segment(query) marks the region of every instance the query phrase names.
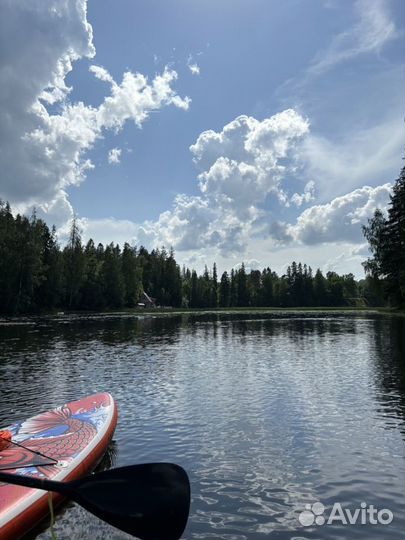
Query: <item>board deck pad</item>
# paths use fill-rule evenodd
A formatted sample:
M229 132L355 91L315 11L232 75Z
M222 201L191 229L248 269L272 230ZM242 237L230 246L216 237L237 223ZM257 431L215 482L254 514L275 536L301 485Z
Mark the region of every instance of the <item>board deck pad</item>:
M116 407L112 396L107 393L100 393L61 406L5 428L12 433L12 443L0 451L0 468L7 468L9 473L51 479L59 481L70 480L81 476L96 466L103 454L113 434L117 419ZM27 525L30 507L38 507L40 498L44 499L44 509L46 513L47 495L44 491L0 483L0 538L3 538L2 531L13 521L21 521L26 513ZM22 446L12 445L13 441Z
M59 461L41 454L39 452L33 451L21 444L16 444L10 441L3 445L2 449L0 440L0 470L8 471L20 468L46 466L55 465ZM22 448L25 451L21 452Z

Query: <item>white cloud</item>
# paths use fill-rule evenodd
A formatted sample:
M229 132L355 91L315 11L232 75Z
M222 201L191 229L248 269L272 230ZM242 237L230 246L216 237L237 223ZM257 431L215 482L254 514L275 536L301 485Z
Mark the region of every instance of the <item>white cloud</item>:
M250 273L252 271L259 270L263 269L262 268L261 262L256 259L248 259L244 261L243 262L246 273ZM237 263L237 264L233 266L234 270L238 270L242 267L242 263Z
M299 160L306 169L306 176L315 181L317 196L321 201L325 201L348 192L359 186L366 185L378 185L385 181L393 179L391 173L400 167L399 157L403 152L403 124L395 117L365 129L361 129L356 126L354 131L346 131L344 138L334 142L326 137L310 133L304 140L300 148Z
M189 55L187 62L187 65L192 75L200 75L200 68L196 62L193 59L192 55Z
M391 191L391 184L386 184L373 188L366 186L357 189L343 196L338 197L326 204L313 206L303 211L297 220L295 225L287 226L287 233L294 239L308 245L326 242L339 242L343 241L357 243L363 240L361 225L367 223L367 218L371 217L377 207L384 209L387 205Z
M257 220L267 214L261 207L268 193L280 194L284 177L295 164L291 161L298 143L309 130L308 121L292 110L287 110L261 121L245 116L239 117L225 126L221 132L207 131L202 133L190 149L201 172L198 177L199 196L177 195L170 210L162 213L157 220L138 224L112 220L100 221L84 220L82 225L87 234L99 233L101 228L117 233L121 226L127 231L126 241L131 236L133 242L151 248L161 245L172 246L190 260L199 251L210 250L212 255L228 257L243 253L255 231ZM307 185L303 193L309 193L312 185Z
M239 117L225 126L220 132L208 131L202 133L190 148L199 169L198 182L201 194L196 196L177 195L171 209L161 214L157 220L129 226L126 222L121 222L134 243L151 248L161 245L173 246L180 255L180 260L193 261L197 264L204 256L217 261L226 260L238 262L243 258L255 259L255 246L266 251L268 256L275 252L294 253L295 246L301 245L314 246L324 244L335 245L328 256L331 261L336 255L336 246L354 244L363 241L361 227L373 213L375 208L386 206L390 192L390 183L377 187L362 187L340 196L325 204L315 205L303 211L294 224L279 221L277 206L270 211L261 205L269 193L277 194L279 208L292 203L299 207L314 199L315 181L307 181L302 193L294 193L290 196L286 195L284 184L286 177L297 168L296 158L301 155L301 147L308 134L308 122L294 111L288 110L261 121L245 116ZM360 260L360 255L354 254L350 261ZM117 221L111 225L116 232Z
M259 252L264 265L299 258L304 243L318 262L326 258L341 269L344 261L361 259L353 243L362 241L361 226L378 206L384 206L388 200L389 184L373 187L390 178L403 148L402 126L398 122L388 121L367 129L346 130L344 138L334 141L309 132L309 122L295 110L288 109L263 120L241 115L218 131L204 131L190 148L198 171L198 196L177 195L171 208L154 220L139 223L111 218L101 220L81 219L84 235L105 243L131 241L151 248L162 244L174 246L185 262L217 261L228 269L243 259L254 260ZM93 164L85 155L108 130L119 131L128 120L141 127L152 112L171 105L187 111L190 98L179 96L174 89L178 73L168 68L149 81L143 74L126 71L119 83L103 66L91 65L90 72L107 86L109 93L98 107L68 101L70 90L65 81L75 61L95 55L91 27L86 20L86 1L35 0L3 3L0 24L0 49L2 58L0 76L1 197L9 200L20 212L35 204L39 214L62 228L74 213L67 195L67 187L80 184ZM314 59L309 71L316 75L343 61L368 52L377 52L397 34L383 1L356 1L358 20L355 26L337 36L323 54ZM289 212L314 200L315 192L318 204L304 210L294 224L288 224L284 213L289 205ZM122 149L112 148L108 156L111 163L119 163ZM187 64L192 74L199 74L199 65L190 57ZM288 180L292 175L295 181L293 190ZM270 212L265 202L274 201ZM303 188L295 187L301 179Z
M200 73L200 67L195 63L188 65L190 72L194 75L199 75Z
M173 105L182 109L187 110L191 101L188 97L182 98L172 89L171 84L179 77L175 71L165 68L164 72L160 75L156 75L154 79L149 83L147 77L139 73L124 72L122 83L119 86L111 77L111 96L106 97L104 101L97 110L97 124L98 130L103 128L119 130L127 120L133 120L139 128L149 116L150 112L158 110L164 106Z
M294 193L291 198L291 202L296 206L298 207L302 206L303 203L307 203L314 199L315 197L314 193L315 191L315 182L311 180L305 185L304 190L304 192L300 194L298 193Z
M231 202L236 211L241 211L246 208L264 201L268 194L279 191L283 178L289 170L297 142L309 132L309 122L291 108L262 121L246 116L240 116L225 126L220 134L211 130L202 133L190 148L197 166L204 169L199 176L199 185L202 192L209 195L222 196Z
M89 71L94 74L96 78L105 82L107 82L114 85L114 81L112 77L109 73L104 67L95 65L93 65L89 67Z
M158 220L145 222L139 230L139 243L150 245L173 245L176 250L183 251L204 249L208 246L223 254L242 253L254 231L256 221L265 213L261 206L269 194L282 192L281 185L285 176L290 169L290 164L296 145L309 129L308 121L292 110L286 110L262 121L242 115L225 126L221 132L205 131L198 138L195 144L190 147L195 162L202 172L198 176L200 195L192 197L185 195L176 196L172 209L161 214Z
M397 37L398 33L387 9L387 2L384 0L357 0L354 5L358 20L351 28L335 36L328 48L320 53L315 57L309 70L310 73L317 74L321 73L341 62L357 56L361 54L373 52L379 53L383 46L389 41Z
M83 241L86 242L91 238L97 243L102 243L106 245L112 242L120 244L121 248L126 241L133 244L137 243L135 238L139 229L139 225L129 220L121 220L110 217L111 218L99 219L93 219L83 218L79 219L79 226L82 232Z
M167 68L150 81L140 73L124 72L122 83L117 84L105 68L91 65L90 70L98 79L109 83L111 91L98 108L80 102L70 103L67 98L70 91L64 80L71 70L73 62L84 57L93 58L95 51L92 41L92 29L86 18L86 1L66 2L55 0L38 0L29 2L3 2L0 24L0 47L2 58L2 67L0 71L0 135L2 143L0 158L2 177L0 196L15 206L27 209L35 205L45 212L63 203L65 212L71 211L66 194L66 187L82 182L88 169L94 167L86 154L102 136L104 130L120 130L126 121L133 121L139 127L146 121L150 113L170 104L185 110L189 107L190 100L179 96L172 87L178 73ZM50 112L49 105L59 102L59 113Z
M109 151L108 156L108 162L111 164L119 164L121 159L121 157L122 149L117 148L113 148Z

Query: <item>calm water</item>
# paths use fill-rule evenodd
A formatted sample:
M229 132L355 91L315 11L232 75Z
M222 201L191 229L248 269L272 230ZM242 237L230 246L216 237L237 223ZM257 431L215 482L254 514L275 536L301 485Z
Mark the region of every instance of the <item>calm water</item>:
M109 390L119 403L120 418L109 457L118 465L149 461L174 461L185 467L191 478L193 498L190 518L184 538L265 539L331 538L401 539L405 528L405 397L404 352L405 320L397 317L348 316L280 318L239 316L205 316L67 318L0 325L0 426L93 392ZM304 527L297 518L306 504L322 501L327 517L336 501L353 512L362 502L393 511L394 520L388 525L334 523ZM58 539L127 538L72 504L59 514L56 530ZM30 536L49 540L49 529Z

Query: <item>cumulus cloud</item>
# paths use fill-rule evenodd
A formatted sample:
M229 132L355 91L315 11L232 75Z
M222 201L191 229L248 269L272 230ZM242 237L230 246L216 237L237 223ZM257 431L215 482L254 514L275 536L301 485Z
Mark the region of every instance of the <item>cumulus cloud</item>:
M294 224L279 220L277 209L270 211L261 205L268 194L275 193L279 205L299 207L312 201L315 195L315 182L311 180L306 183L302 192L287 197L283 182L297 166L295 152L302 156L302 146L306 144L309 128L308 121L294 111L288 110L261 121L243 115L228 124L220 132L204 131L190 148L197 166L202 170L198 176L198 183L201 194L193 197L182 195L176 197L172 209L161 214L158 220L144 222L135 235L141 242L151 246L163 244L174 246L177 251L210 250L224 257L242 256L252 238L267 238L267 246L278 250L281 246L301 244L312 245L327 243L354 243L363 241L361 228L377 207L384 208L388 203L391 184L374 187L364 186L338 197L327 203L315 205L303 211Z
M338 197L323 205L315 205L303 211L297 220L295 225L287 226L287 233L294 239L308 245L320 243L346 241L356 243L363 239L361 227L374 212L377 207L385 209L388 203L392 185L388 183L374 188L367 186L357 189L343 196Z
M159 245L174 246L178 260L201 271L206 263L218 262L218 272L234 266L244 259L251 269L259 266L250 263L259 252L265 264L281 272L286 261L296 260L302 258L302 246L305 245L312 265L321 267L325 271L332 269L339 272L355 271L357 277L361 277L360 264L367 255L361 228L377 207L386 208L391 191L391 184L375 187L364 186L324 204L318 204L304 210L293 224L277 219L278 213L260 208L254 204L245 210L246 214L242 220L238 199L233 199L215 185L197 196L177 195L171 209L162 213L156 221L149 220L139 224L124 220L81 220L85 238L93 237L99 241L128 241L151 249ZM223 156L214 160L211 152L207 167L211 163L222 162ZM229 152L235 159L234 147L230 146ZM314 186L306 184L307 193ZM240 181L238 174L236 180Z
M86 154L107 129L120 130L126 121L132 121L139 127L146 121L151 111L170 105L186 110L191 100L179 96L172 87L178 73L167 68L150 81L142 74L125 71L121 84L117 83L104 67L92 65L89 69L96 77L110 85L110 93L98 107L92 107L81 102L69 103L68 98L70 90L66 85L65 80L75 61L83 57L92 58L95 53L92 37L92 29L86 18L86 1L66 2L55 0L38 0L30 2L3 2L0 24L1 69L0 74L0 134L2 145L0 156L2 179L0 196L23 209L35 205L45 213L62 204L66 212L72 211L65 192L68 186L78 185L93 166ZM49 106L59 104L59 112L50 111Z
M190 148L198 167L204 169L198 177L200 189L204 193L222 195L232 202L236 208L255 205L264 200L267 195L278 190L288 169L288 158L292 158L296 143L309 132L309 122L294 110L288 109L269 118L259 121L252 117L240 116L225 126L220 134L211 130L202 133Z
M103 128L119 130L127 120L133 120L139 128L149 116L150 112L158 110L164 106L173 105L184 110L188 109L191 101L189 97L182 98L172 89L171 85L178 77L177 72L165 67L164 73L158 75L149 83L148 78L139 73L124 72L122 84L118 85L109 75L111 87L111 96L106 97L104 101L97 110L97 126L99 130Z
M100 80L114 85L114 81L112 77L109 73L104 67L96 65L92 65L89 67L89 71L94 74L95 77Z
M108 162L111 164L118 164L120 163L122 150L118 148L113 148L109 151L108 156Z
M349 29L335 36L327 49L320 53L315 57L309 70L310 73L317 74L321 73L341 62L365 53L376 52L378 53L387 42L398 36L394 23L391 18L387 8L387 2L384 0L357 0L354 5L355 11L357 15L357 22Z
M315 182L311 180L306 184L304 188L304 192L300 194L298 193L294 193L291 198L291 202L296 206L298 207L302 206L303 203L307 203L314 199L315 186Z
M291 242L293 238L288 231L289 225L285 222L279 221L275 221L270 224L268 233L270 237L274 240L276 245L285 245Z
M289 109L261 121L242 115L223 127L220 133L211 130L201 133L196 142L190 148L195 163L201 172L198 176L200 195L191 197L186 195L177 196L171 209L161 214L158 220L145 222L139 230L139 239L152 245L164 244L173 246L178 250L196 250L208 247L218 250L223 256L243 252L259 218L265 213L262 207L267 196L271 193L279 194L282 190L282 183L287 173L294 167L293 158L296 146L309 130L309 122L293 110Z

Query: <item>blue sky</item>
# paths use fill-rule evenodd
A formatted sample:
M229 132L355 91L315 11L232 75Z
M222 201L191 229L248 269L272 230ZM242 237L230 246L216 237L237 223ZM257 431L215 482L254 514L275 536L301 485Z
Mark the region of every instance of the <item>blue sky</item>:
M73 214L78 216L85 240L92 236L96 242L129 242L151 248L162 245L174 247L178 261L200 270L216 261L221 271L244 262L251 268L270 266L280 272L293 260L362 277L361 261L368 255L360 227L377 207L386 208L392 183L398 175L403 158L403 37L404 5L400 0L227 0L217 1L203 0L120 0L116 2L40 0L15 4L10 0L3 3L0 108L1 164L5 175L0 183L0 197L9 200L18 211L30 212L34 205L49 224L56 223L62 243Z

